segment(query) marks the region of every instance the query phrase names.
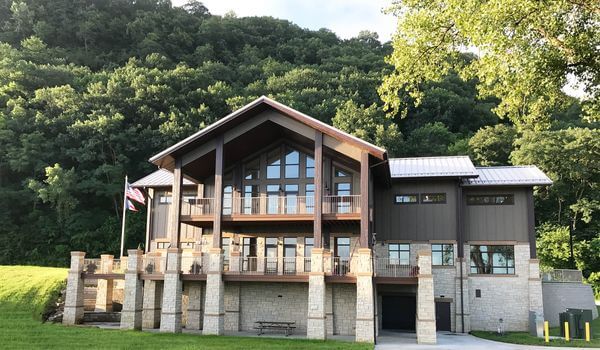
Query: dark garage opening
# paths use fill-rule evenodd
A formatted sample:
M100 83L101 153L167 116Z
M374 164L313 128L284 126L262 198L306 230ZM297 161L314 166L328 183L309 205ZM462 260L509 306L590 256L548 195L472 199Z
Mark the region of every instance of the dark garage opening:
M402 330L415 331L416 315L416 296L399 296L395 295L385 296L382 296L382 329Z

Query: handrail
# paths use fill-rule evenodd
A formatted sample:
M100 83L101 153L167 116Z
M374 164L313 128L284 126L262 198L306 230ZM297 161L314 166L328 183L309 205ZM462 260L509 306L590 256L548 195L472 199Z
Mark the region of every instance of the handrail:
M241 257L239 272L240 274L261 275L298 275L310 272L310 258L300 257Z
M323 214L351 214L360 213L360 195L341 195L337 196L329 195L323 197Z
M552 269L554 270L545 271L541 272L542 276L542 281L545 282L574 283L582 283L583 279L582 271L573 269Z
M191 198L187 197L182 199L181 210L181 215L196 216L208 216L214 214L214 198L193 197Z
M375 276L382 277L417 277L418 273L418 267L413 265L405 264L400 264L400 260L396 258L374 258L375 262Z

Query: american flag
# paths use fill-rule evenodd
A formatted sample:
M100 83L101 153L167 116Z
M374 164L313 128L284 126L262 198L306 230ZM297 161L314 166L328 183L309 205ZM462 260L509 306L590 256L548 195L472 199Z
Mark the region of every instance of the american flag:
M145 198L141 191L139 189L131 187L131 186L128 182L127 185L127 189L126 194L127 198L129 198L141 204L145 204Z
M136 211L136 212L138 211L131 200L127 199L127 209L131 211Z

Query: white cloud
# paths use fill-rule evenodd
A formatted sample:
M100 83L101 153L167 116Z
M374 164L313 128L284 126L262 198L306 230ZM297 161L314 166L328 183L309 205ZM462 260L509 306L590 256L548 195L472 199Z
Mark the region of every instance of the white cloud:
M290 1L278 0L254 0L250 1L220 0L206 0L202 1L212 14L222 15L230 11L235 12L239 17L254 16L271 16L277 18L289 20L300 26L314 30L322 28L328 28L342 38L349 38L354 37L362 30L370 30L378 33L381 41L391 40L392 35L395 30L396 20L392 15L383 14L382 10L390 5L391 0L294 0ZM174 6L183 5L187 0L173 0Z

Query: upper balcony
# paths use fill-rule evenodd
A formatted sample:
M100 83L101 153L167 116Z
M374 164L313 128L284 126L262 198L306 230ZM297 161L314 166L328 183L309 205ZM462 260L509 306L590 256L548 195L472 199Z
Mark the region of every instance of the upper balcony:
M226 222L255 221L294 221L313 220L315 208L315 201L314 196L271 196L266 195L258 197L224 198L222 205L222 221ZM324 220L360 220L360 195L340 195L336 196L323 196L322 211ZM181 221L187 223L194 223L211 222L215 215L215 198L188 197L182 200L181 211Z

